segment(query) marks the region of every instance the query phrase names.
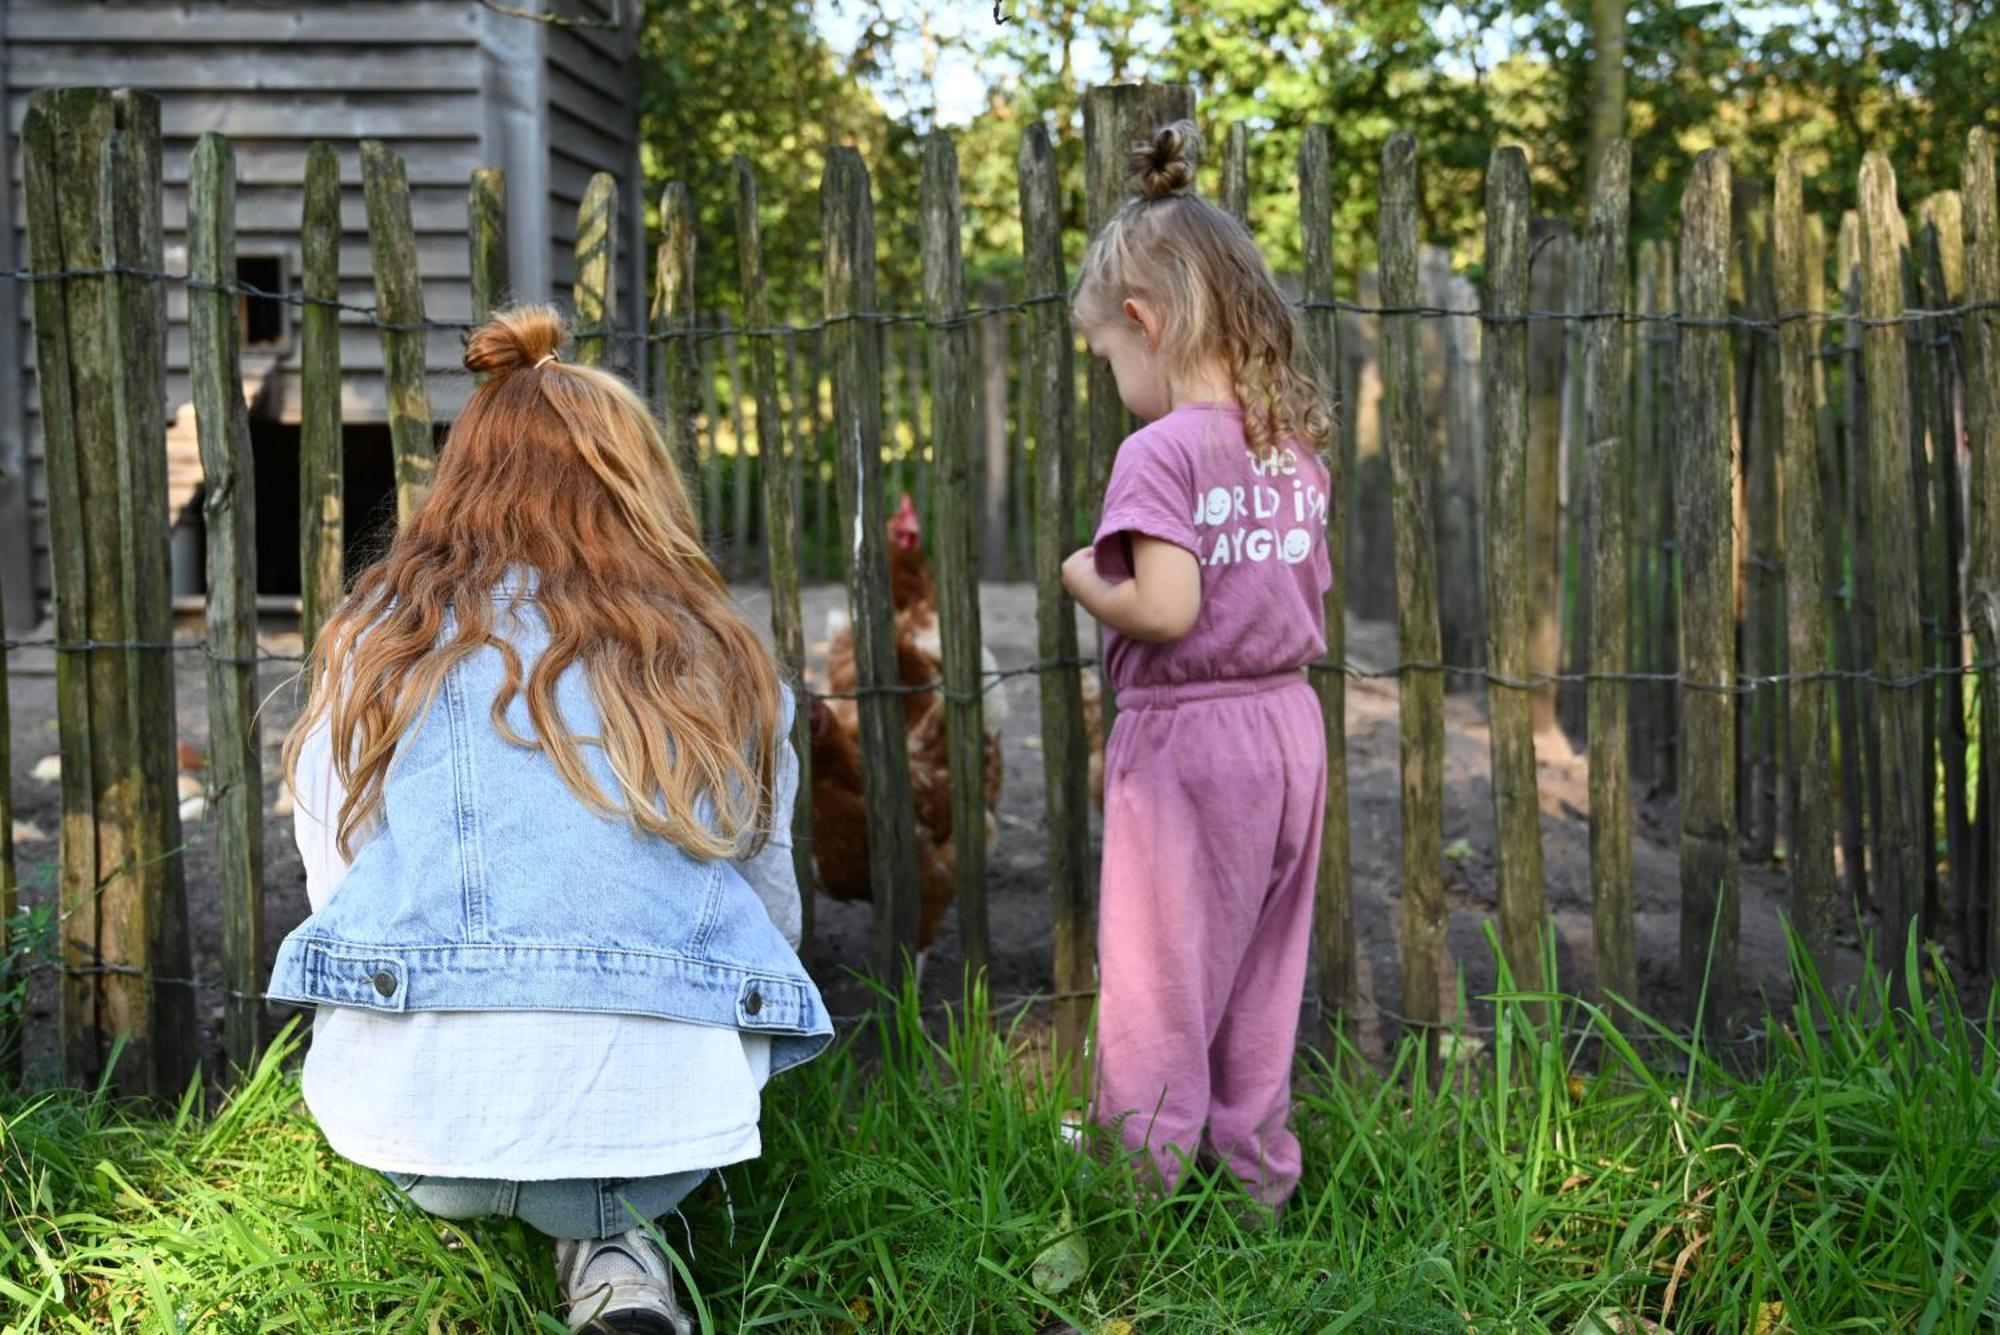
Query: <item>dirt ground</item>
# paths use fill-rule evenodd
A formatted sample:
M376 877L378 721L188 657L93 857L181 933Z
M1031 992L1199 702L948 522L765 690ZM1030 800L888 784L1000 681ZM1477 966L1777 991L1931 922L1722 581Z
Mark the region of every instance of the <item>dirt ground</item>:
M1003 682L1005 782L990 875L993 993L1006 999L1051 987L1051 948L1037 691L1032 675ZM1400 848L1396 682L1358 679L1348 685L1347 710L1355 914L1362 995L1393 1013L1402 1004L1396 940L1399 920ZM1492 987L1495 972L1483 932L1496 908L1488 736L1477 697L1457 694L1447 699L1444 836L1450 958L1473 998ZM1561 988L1585 993L1592 980L1586 766L1561 736L1545 735L1538 742L1547 895L1556 926ZM17 848L28 902L47 896L53 883L60 800L56 784L33 777L38 763L57 752L52 658L44 649L14 653L10 669ZM1661 1017L1680 1017L1689 1000L1678 969L1678 889L1674 810L1640 786L1633 855L1633 884L1642 1003ZM308 912L302 873L278 779L278 743L295 710L291 664L273 663L260 673L266 782L266 968L278 942ZM1780 917L1788 897L1782 873L1743 867L1740 982L1753 1007L1759 994L1782 1006L1790 994ZM836 1016L862 1012L872 995L854 973L869 957L871 907L820 898L813 947L814 969ZM197 977L218 980L220 929L209 820L189 822L186 874ZM1026 585L988 585L981 590L984 639L1003 668L1035 659L1034 589ZM962 968L953 912L925 964L924 993L932 1001L955 1000ZM199 746L206 741L202 658L183 653L177 675L182 736ZM1393 625L1353 620L1348 637L1350 660L1370 666L1395 662ZM804 594L808 642L823 638L827 611L846 606L842 588L823 585ZM52 1035L53 987L35 987L30 1006L31 1060ZM219 1052L221 1004L212 991L202 997L203 1045L210 1059ZM268 653L297 653L297 631L274 621L262 641ZM744 588L741 599L755 625L768 625L768 599L761 589ZM1388 1021L1378 1015L1361 1022L1363 1046L1378 1047ZM1841 965L1858 975L1859 952L1847 950Z

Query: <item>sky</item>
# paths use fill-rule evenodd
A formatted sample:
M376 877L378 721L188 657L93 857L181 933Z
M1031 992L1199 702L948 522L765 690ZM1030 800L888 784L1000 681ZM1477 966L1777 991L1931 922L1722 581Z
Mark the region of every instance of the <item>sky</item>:
M890 59L891 71L875 81L875 90L888 113L899 118L935 99L940 127L962 127L983 109L989 75L961 48L984 45L994 32L993 0L813 0L817 27L832 49L844 57L852 53L879 11L902 32ZM1753 31L1826 2L1815 0L1808 5L1744 4L1738 16ZM1107 76L1110 64L1101 50L1086 40L1073 49L1079 75L1085 85ZM1480 35L1481 62L1490 65L1506 55L1512 45L1512 33L1494 29ZM928 91L925 82L926 26L936 45L935 67ZM1439 9L1439 23L1465 25L1457 10L1447 3ZM1002 0L1003 13L1018 9L1017 0ZM1140 38L1165 39L1164 29L1149 35L1141 28Z

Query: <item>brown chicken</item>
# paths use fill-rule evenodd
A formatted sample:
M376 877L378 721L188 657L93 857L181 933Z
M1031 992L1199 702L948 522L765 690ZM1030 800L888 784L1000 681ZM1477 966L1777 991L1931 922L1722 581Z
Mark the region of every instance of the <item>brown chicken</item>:
M1087 668L1080 673L1083 719L1088 747L1088 781L1091 800L1101 813L1104 797L1104 753L1105 743L1099 682L1095 671Z
M815 861L823 887L837 900L872 899L859 743L859 714L853 699L815 699L811 704L811 798L813 805ZM939 691L911 691L902 697L919 858L919 949L930 946L956 891L946 700ZM898 678L905 687L930 686L942 679L935 583L921 549L921 526L913 504L906 494L888 525ZM839 617L829 631L824 688L836 696L854 691L858 681L851 626ZM992 840L1004 769L998 725L997 692L987 695L984 782L988 840ZM988 671L997 671L988 654Z

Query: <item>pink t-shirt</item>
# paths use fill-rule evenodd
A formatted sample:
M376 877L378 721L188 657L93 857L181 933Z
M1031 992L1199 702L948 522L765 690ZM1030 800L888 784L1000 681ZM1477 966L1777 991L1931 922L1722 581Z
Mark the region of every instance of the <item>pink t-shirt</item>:
M1112 689L1260 677L1299 669L1325 653L1324 596L1330 584L1328 474L1312 451L1289 444L1275 462L1259 462L1247 450L1236 403L1184 403L1125 439L1115 459L1094 544L1097 570L1109 582L1132 578L1131 534L1172 542L1194 554L1201 566L1202 606L1192 631L1176 642L1156 646L1104 631L1106 675Z

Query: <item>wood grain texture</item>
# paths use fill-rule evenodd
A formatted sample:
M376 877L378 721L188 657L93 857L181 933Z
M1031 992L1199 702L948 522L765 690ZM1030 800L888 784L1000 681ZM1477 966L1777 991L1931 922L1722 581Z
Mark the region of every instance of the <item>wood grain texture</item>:
M876 309L875 236L868 173L857 151L837 147L830 151L821 194L824 254L823 277L829 355L833 369L835 433L844 532L849 540L849 600L858 686L864 693L858 703L875 927L875 969L883 984L898 988L916 947L918 906L914 819L902 700L882 689L898 682L885 529L879 375L873 325L849 317Z
M1943 773L1945 860L1943 908L1951 915L1963 958L1970 962L1983 956L1984 931L1974 929L1971 863L1972 832L1968 818L1968 736L1966 720L1965 636L1956 629L1967 625L1960 581L1968 550L1963 515L1965 479L1960 464L1959 406L1961 398L1960 344L1951 337L1950 322L1939 317L1911 325L1921 426L1929 441L1930 502L1934 519L1931 550L1924 554L1935 592L1932 621L1925 633L1928 664L1941 674L1934 683L1937 769ZM1965 259L1962 197L1957 191L1940 191L1923 201L1914 262L1917 306L1933 310L1953 308L1965 299Z
M478 168L472 172L468 196L469 233L468 237L473 321L480 324L511 303L511 284L506 243L506 173L500 168Z
M773 343L768 337L751 339L751 373L756 400L759 447L764 463L764 503L767 522L773 637L784 680L796 686L803 681L805 649L801 607L797 517L794 507L795 450L786 449ZM799 798L794 805L792 829L794 868L801 891L801 958L811 956L817 879L813 860L811 784L811 718L803 699L796 707L790 741L799 764ZM772 319L762 257L756 178L750 162L740 155L733 159L740 289L747 321L754 327L768 327Z
M1440 672L1418 668L1399 677L1401 782L1403 1014L1418 1027L1435 1026L1442 1017L1447 917L1442 880L1443 684ZM1438 663L1440 654L1432 483L1434 467L1422 418L1418 316L1384 315L1382 333L1385 432L1393 485L1399 659L1404 663ZM1415 307L1419 298L1417 266L1417 146L1412 134L1397 131L1383 148L1379 246L1384 306ZM1428 1028L1425 1039L1434 1042L1436 1029Z
M2000 661L2000 312L1989 305L2000 301L2000 206L1997 202L1992 134L1982 127L1969 132L1962 167L1965 249L1965 294L1968 304L1988 303L1989 308L1967 314L1961 322L1965 353L1965 424L1968 455L1968 512L1967 609L1979 662ZM2000 794L1994 791L2000 768L1991 757L1991 748L1982 746L1973 858L1989 914L1988 963L2000 957L2000 899L1992 887L2000 873ZM1989 670L1978 677L1980 718L2000 719L2000 678Z
M1817 418L1813 379L1816 326L1793 320L1779 330L1783 522L1789 559L1785 570L1790 671L1804 676L1832 668L1825 588L1827 581L1822 525ZM1840 909L1834 863L1836 809L1832 791L1831 688L1826 681L1800 680L1790 684L1792 839L1788 863L1792 887L1791 922L1822 977L1830 976ZM1782 155L1774 192L1773 233L1774 293L1779 310L1817 309L1811 287L1801 164L1794 153Z
M1349 481L1346 455L1337 441L1321 455L1329 473L1328 550L1332 574L1323 609L1327 646L1326 661L1309 672L1320 699L1327 751L1327 783L1313 925L1313 960L1322 1017L1348 1027L1355 1021L1359 1003L1345 720L1346 676L1336 665L1346 660L1346 544L1344 531ZM1334 184L1331 130L1323 124L1306 128L1298 163L1304 295L1309 304L1334 301L1336 262L1333 250ZM1321 396L1338 411L1339 323L1337 312L1323 304L1308 309L1304 315L1307 343Z
M0 960L12 959L11 926L18 907L18 885L13 834L13 796L9 675L4 655L0 653ZM11 1007L0 1013L0 1086L19 1079L22 1069L22 1010ZM4 586L0 586L0 628L5 628Z
M1862 294L1863 257L1860 212L1850 209L1843 214L1837 236L1837 268L1843 311L1851 317L1841 323L1840 352L1843 371L1843 415L1847 471L1846 518L1849 541L1849 617L1853 659L1860 669L1872 671L1875 660L1874 572L1875 568L1867 416L1868 389L1866 360L1863 355ZM1872 683L1857 683L1861 745L1855 757L1864 791L1870 858L1883 823L1880 694ZM1874 907L1879 867L1870 865L1865 871L1862 904Z
M1054 941L1053 987L1065 998L1056 1005L1056 1053L1068 1070L1073 1092L1086 1088L1085 1043L1091 1006L1086 993L1095 986L1094 874L1089 847L1090 802L1080 669L1063 665L1038 674ZM1026 409L1034 430L1035 502L1039 515L1035 548L1038 654L1044 660L1069 664L1079 655L1075 608L1061 585L1060 569L1076 537L1076 480L1083 468L1082 447L1076 428L1074 335L1067 301L1043 301L1030 307L1026 316ZM1024 133L1017 163L1027 293L1061 293L1069 290L1062 249L1060 183L1047 128L1035 122Z
M696 318L694 299L696 244L693 197L685 183L676 180L665 187L660 201L661 237L655 252L654 291L649 314L649 331L655 336L658 361L653 379L656 390L655 408L669 448L681 468L683 480L699 512L700 454L696 426L695 349L693 336L666 337L693 326ZM713 535L704 528L704 536L712 541Z
M316 643L319 629L341 600L344 588L344 448L342 436L342 382L337 309L313 303L339 299L340 168L333 146L317 140L308 149L302 227L302 292L309 301L301 310L300 439L301 636L309 651Z
M1627 436L1622 321L1599 317L1586 325L1585 380L1588 387L1585 472L1588 489L1590 564L1589 666L1594 674L1624 674L1630 670L1629 569L1626 498L1632 456ZM1638 1001L1636 937L1632 891L1632 811L1630 798L1629 687L1624 681L1593 680L1587 688L1592 906L1597 988L1600 997ZM1630 143L1617 137L1604 145L1595 168L1586 242L1585 311L1623 313L1626 308L1628 223L1630 204Z
M376 139L362 142L362 171L378 316L387 326L381 330L390 431L395 463L398 524L407 523L419 507L430 483L434 462L430 403L425 375L425 338L420 325L425 319L422 287L410 214L409 194L401 156Z
M1929 690L1900 684L1924 666L1920 623L1921 554L1913 521L1919 500L1912 468L1906 336L1899 324L1867 325L1862 336L1867 382L1867 449L1874 584L1875 670L1885 681L1876 687L1881 738L1882 821L1874 851L1885 967L1900 971L1906 938L1921 913L1927 862L1931 787L1923 768L1923 713ZM1877 151L1864 158L1861 175L1862 313L1866 320L1885 320L1903 310L1903 272L1907 259L1907 235L1897 201L1894 169Z
M575 264L572 297L576 330L573 355L579 364L598 365L605 362L611 350L610 337L617 307L615 285L617 269L618 194L616 178L602 171L592 174L579 206L574 250Z
M104 403L107 389L89 365L72 365L75 342L98 335L103 321L103 279L83 278L30 284L49 501L49 523L55 628L59 641L73 645L92 639L81 437L103 429L93 412L78 413L78 383L90 387L89 403ZM56 90L31 97L21 135L29 268L42 273L102 265L101 243L93 228L65 229L65 213L93 211L97 148L112 131L111 99L101 90ZM78 650L55 655L61 806L58 894L62 917L61 956L65 970L83 969L97 962L99 909L95 889L98 860L92 737L92 654ZM61 1070L73 1083L90 1080L98 1068L101 1029L98 978L66 971L60 990Z
M1735 711L1733 691L1736 685L1734 486L1736 456L1727 336L1719 326L1691 325L1680 329L1675 389L1677 446L1676 531L1680 569L1679 639L1682 658L1680 757L1681 973L1687 980L1708 979L1705 1019L1712 1025L1723 1024L1736 1008L1739 902L1737 891ZM1697 159L1682 198L1679 309L1687 316L1706 319L1725 315L1730 237L1731 168L1724 150L1708 150Z
M263 955L263 794L256 695L256 581L255 488L248 416L243 399L237 311L230 293L191 289L188 297L191 381L203 469L208 582L205 617L210 802L214 818L215 863L222 904L225 1048L229 1062L240 1071L250 1070L262 1045L261 1005L255 999ZM235 158L227 140L210 133L197 143L190 166L189 261L191 277L208 282L229 283L236 273L234 216Z
M1248 224L1248 209L1250 132L1247 123L1239 121L1229 125L1222 162L1222 185L1219 201L1222 207L1240 222Z
M1487 688L1496 846L1503 953L1518 979L1538 973L1538 936L1545 900L1535 745L1534 692L1525 685L1533 669L1532 606L1536 583L1531 574L1532 528L1529 510L1529 325L1517 319L1528 307L1530 256L1530 192L1527 160L1519 148L1498 148L1488 167L1484 311L1488 318L1482 342L1482 396L1486 417L1487 661L1494 676Z
M962 218L957 155L950 136L939 131L924 139L921 195L924 311L932 323L929 348L934 392L932 448L935 469L934 524L951 783L956 894L967 975L978 978L988 967L990 951L986 896L985 736L979 588L978 514L972 456L975 411L971 332L963 319L966 309L961 242Z
M1525 484L1527 489L1529 607L1532 669L1542 677L1560 672L1562 627L1562 487L1564 363L1567 339L1562 321L1538 321L1528 325L1528 458ZM1569 270L1577 262L1575 237L1568 225L1531 217L1528 302L1532 310L1561 310L1570 299ZM1557 688L1545 683L1532 691L1534 726L1539 733L1557 725Z
M100 948L106 961L133 964L152 977L107 977L103 1011L109 1033L127 1040L113 1079L120 1088L164 1101L182 1094L196 1067L195 998L190 989L152 980L187 977L191 968L175 764L177 716L172 651L150 647L122 650L126 691L121 728L126 765L113 784L124 791L109 801L100 789L100 854L107 812L123 812L126 861L114 868L100 867ZM172 637L168 550L165 449L165 290L153 280L124 272L106 284L104 349L109 353L114 491L89 517L93 542L111 546L119 586L116 637L131 644L162 645ZM98 208L106 263L120 269L159 271L163 266L159 102L151 95L122 89L112 94L118 129L104 144L98 167ZM93 714L100 729L108 716Z

